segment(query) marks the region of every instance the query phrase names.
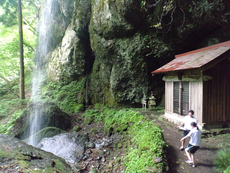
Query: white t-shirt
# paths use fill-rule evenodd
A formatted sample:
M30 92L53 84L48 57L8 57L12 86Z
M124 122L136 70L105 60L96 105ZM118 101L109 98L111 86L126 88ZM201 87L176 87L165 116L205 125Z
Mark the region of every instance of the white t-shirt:
M202 134L200 130L196 128L193 128L188 134L189 137L190 135L190 139L189 144L193 145L194 146L200 146L201 142L201 134Z
M184 128L188 130L192 130L191 123L193 122L197 123L197 121L195 117L191 117L188 115L184 117Z

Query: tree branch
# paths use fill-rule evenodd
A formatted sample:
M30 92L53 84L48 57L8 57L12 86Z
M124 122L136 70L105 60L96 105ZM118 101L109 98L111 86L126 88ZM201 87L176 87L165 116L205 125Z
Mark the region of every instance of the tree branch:
M28 47L34 52L35 52L34 48L24 41L23 44Z
M24 23L30 27L32 32L36 35L38 34L35 28L23 17L23 21L26 22Z

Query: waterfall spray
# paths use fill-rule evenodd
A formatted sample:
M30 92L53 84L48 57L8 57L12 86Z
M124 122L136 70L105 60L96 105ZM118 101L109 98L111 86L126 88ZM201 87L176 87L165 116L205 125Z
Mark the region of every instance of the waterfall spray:
M36 144L36 140L34 136L33 135L37 132L41 130L41 126L44 122L41 107L38 106L39 102L41 99L41 87L42 87L45 76L44 70L43 67L43 59L48 53L50 51L48 45L49 47L50 40L49 33L51 28L52 20L52 16L51 18L52 13L53 1L55 0L47 0L46 3L44 10L42 13L40 20L38 29L39 33L38 44L36 55L36 62L35 60L36 67L34 71L32 82L32 102L33 102L31 111L30 116L30 139L27 143L34 146Z

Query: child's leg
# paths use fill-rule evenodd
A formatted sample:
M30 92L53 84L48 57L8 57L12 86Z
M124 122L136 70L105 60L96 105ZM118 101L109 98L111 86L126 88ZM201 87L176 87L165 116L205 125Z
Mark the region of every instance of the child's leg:
M194 154L191 154L191 160L194 162L192 164L196 164L195 163L194 159L195 161L195 157Z
M192 160L190 152L189 153L186 149L185 152L188 158L188 160Z
M180 145L184 147L185 139L181 141L182 145Z

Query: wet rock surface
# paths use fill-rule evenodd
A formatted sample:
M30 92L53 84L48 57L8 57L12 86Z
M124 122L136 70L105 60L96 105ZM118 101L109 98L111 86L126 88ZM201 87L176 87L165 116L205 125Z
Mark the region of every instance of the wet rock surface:
M56 172L54 171L65 173L69 173L74 172L72 168L68 165L64 159L58 157L53 154L31 146L20 140L10 136L6 135L0 134L0 171L11 172L20 172L18 171L25 172L38 171L40 170L46 172L50 171L51 172Z
M85 143L89 140L87 134L80 134L73 132L75 133L65 133L49 138L44 138L38 145L41 149L54 154L64 159L69 163L77 163L83 158L85 150Z
M47 127L45 128L44 128L32 136L27 139L23 140L23 141L27 143L31 140L29 139L32 138L34 139L34 146L35 146L44 138L52 137L59 134L64 133L66 132L58 128L54 127Z

